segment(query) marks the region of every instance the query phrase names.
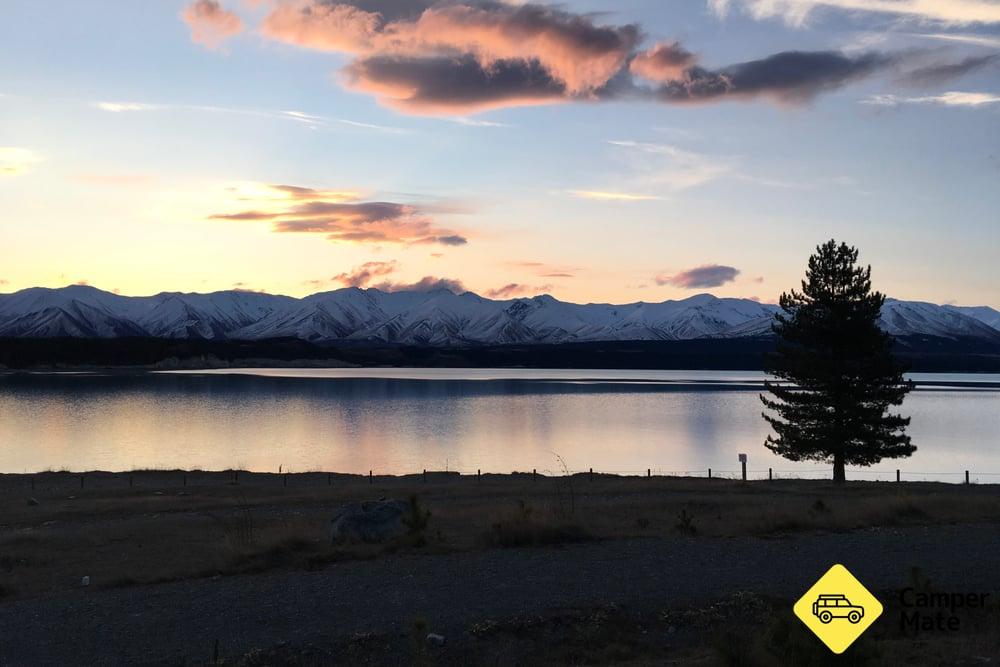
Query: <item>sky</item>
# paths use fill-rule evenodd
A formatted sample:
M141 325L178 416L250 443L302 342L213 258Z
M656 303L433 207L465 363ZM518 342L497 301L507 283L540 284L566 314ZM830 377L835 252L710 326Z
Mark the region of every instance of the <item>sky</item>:
M171 0L44 3L14 0L4 4L0 40L0 292L83 283L133 296L168 291L260 290L297 296L351 286L396 290L447 287L502 299L546 293L567 301L623 303L677 299L702 292L771 301L800 282L809 252L830 237L858 246L878 289L896 298L1000 308L1000 0L571 0L560 4L490 0Z

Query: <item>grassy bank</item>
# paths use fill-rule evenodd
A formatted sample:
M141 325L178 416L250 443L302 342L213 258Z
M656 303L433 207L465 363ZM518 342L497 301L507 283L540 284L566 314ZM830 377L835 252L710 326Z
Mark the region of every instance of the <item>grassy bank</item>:
M0 600L63 594L80 588L82 577L89 577L89 586L105 588L288 568L314 569L342 560L375 558L401 550L425 553L532 546L543 547L578 541L650 537L778 536L809 531L847 531L882 526L993 522L1000 519L1000 486L963 486L928 483L850 483L839 488L826 481L784 480L748 482L686 478L628 478L605 476L536 477L530 474L467 476L445 473L400 477L366 477L312 473L284 475L241 472L139 471L128 473L86 473L81 487L81 475L63 472L0 476ZM412 498L431 515L418 540L390 544L331 546L328 541L329 522L335 510L347 502L383 498Z

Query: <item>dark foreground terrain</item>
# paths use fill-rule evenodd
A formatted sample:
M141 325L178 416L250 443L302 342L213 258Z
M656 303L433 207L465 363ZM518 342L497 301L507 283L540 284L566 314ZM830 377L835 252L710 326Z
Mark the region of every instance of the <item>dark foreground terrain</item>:
M727 480L595 477L536 478L529 475L469 477L440 473L404 478L163 471L84 475L54 473L0 476L0 664L577 664L819 664L834 657L791 615L790 605L833 563L842 562L884 601L886 613L845 655L854 664L987 664L1000 660L1000 567L1000 488L975 485L852 483L840 489L825 482L783 480L742 483ZM331 546L327 537L329 518L343 502L382 497L412 498L431 518L413 534L390 544ZM901 624L900 589L990 594L986 608L957 610L957 629L917 629Z

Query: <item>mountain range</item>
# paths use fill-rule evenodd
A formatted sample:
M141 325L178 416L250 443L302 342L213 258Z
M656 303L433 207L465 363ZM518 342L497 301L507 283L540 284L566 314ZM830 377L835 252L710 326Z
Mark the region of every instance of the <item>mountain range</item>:
M347 341L416 345L433 347L510 344L544 344L609 341L665 341L754 337L768 334L777 306L749 300L701 294L681 300L618 305L566 303L547 295L494 301L469 292L457 294L447 290L386 292L375 289L346 288L298 298L245 291L225 291L206 294L166 292L142 297L122 296L82 284L59 288L31 288L0 296L0 338L94 338L151 337L172 339L253 340L296 338L316 343ZM1000 312L987 306L965 307L888 299L882 311L881 327L896 336L924 336L1000 343Z

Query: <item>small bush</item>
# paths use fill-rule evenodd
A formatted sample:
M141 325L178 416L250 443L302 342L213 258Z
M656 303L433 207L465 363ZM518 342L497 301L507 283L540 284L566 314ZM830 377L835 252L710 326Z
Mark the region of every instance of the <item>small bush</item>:
M517 510L511 518L494 523L485 539L488 546L507 548L538 546L547 546L585 541L592 538L582 527L572 524L557 524L545 523L534 518L532 507L522 499L518 501Z
M694 523L694 516L685 509L681 509L677 516L677 522L674 527L677 532L683 535L692 536L696 535L698 531Z
M430 511L424 509L421 505L419 499L415 494L410 497L410 514L403 519L404 524L407 528L406 542L412 546L424 546L426 543L425 533L428 526L431 515Z

